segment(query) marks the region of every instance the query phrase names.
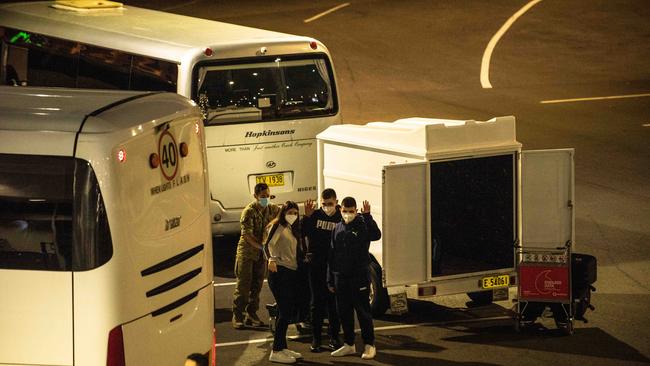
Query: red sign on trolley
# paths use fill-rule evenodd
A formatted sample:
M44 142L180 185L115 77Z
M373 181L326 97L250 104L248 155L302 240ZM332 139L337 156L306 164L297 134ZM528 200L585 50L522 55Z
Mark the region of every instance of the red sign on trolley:
M519 270L519 277L520 295L522 299L531 300L545 300L549 301L566 300L570 300L570 292L569 294L570 284L569 271L567 267L549 266L530 266L520 265Z

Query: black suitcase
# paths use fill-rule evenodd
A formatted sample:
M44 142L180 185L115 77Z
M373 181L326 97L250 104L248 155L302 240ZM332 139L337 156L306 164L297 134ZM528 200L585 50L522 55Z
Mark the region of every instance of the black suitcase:
M574 288L586 288L596 282L597 278L597 261L595 257L591 255L585 254L574 253L571 255L572 265L572 284Z

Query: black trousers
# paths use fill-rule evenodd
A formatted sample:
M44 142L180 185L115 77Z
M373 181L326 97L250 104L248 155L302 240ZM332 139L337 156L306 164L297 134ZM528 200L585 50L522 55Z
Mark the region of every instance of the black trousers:
M294 317L297 322L310 322L310 289L308 268L307 264L299 263L296 278L296 288L295 286L296 295L295 312Z
M310 307L311 313L312 330L313 338L313 343L320 344L322 339L321 332L324 318L326 315L329 321L328 334L331 340L337 340L340 330L340 323L334 294L329 291L327 284L327 263L310 263L308 268L309 274L309 280L311 299Z
M353 345L355 337L354 328L354 313L356 312L357 317L361 330L362 339L366 345L374 345L374 329L371 310L369 300L369 281L367 276L363 276L348 278L339 276L335 276L335 283L337 308L344 334L344 340L346 344Z
M287 348L287 340L286 335L288 326L291 322L292 318L295 313L296 301L296 291L297 271L281 266L277 266L278 272L269 272L268 281L269 286L275 298L277 305L278 315L276 319L273 347L273 351L280 351Z

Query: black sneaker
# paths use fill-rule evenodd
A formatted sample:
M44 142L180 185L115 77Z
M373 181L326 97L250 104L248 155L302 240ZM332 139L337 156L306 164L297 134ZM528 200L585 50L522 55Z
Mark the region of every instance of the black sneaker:
M320 343L320 341L312 341L310 348L310 351L313 353L320 353L322 350Z
M334 351L337 350L343 346L343 345L338 338L332 339L330 341L328 347L332 350Z

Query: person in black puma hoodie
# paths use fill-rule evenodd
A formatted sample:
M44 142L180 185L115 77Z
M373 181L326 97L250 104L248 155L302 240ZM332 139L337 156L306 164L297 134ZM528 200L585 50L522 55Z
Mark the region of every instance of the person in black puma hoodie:
M329 320L328 333L330 340L329 344L334 350L340 348L341 344L339 337L340 325L336 308L335 295L328 290L327 281L327 262L332 234L336 224L342 220L336 193L333 189L329 188L323 191L321 195L321 209L314 210L314 201L308 200L305 204L305 214L302 222L303 234L307 236L308 275L311 295L311 302L310 306L312 327L312 339L311 352L321 352L321 331L324 318L326 314Z
M368 201L364 201L361 215L357 214L357 207L355 199L351 197L347 197L342 200L341 216L343 221L338 223L332 233L330 251L328 259L328 288L335 293L338 312L344 333L344 345L332 353L333 357L345 356L356 352L354 344L354 312L357 315L365 347L361 359L371 359L375 357L374 332L369 299L369 279L368 274L370 261L369 252L370 242L381 238L381 233L376 223L370 214L370 205Z

